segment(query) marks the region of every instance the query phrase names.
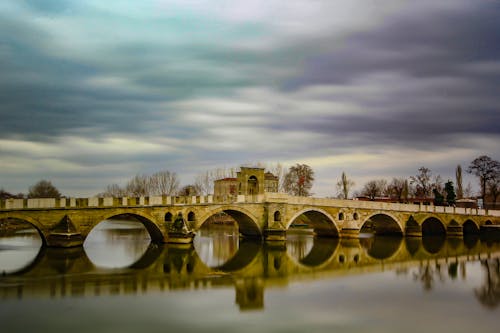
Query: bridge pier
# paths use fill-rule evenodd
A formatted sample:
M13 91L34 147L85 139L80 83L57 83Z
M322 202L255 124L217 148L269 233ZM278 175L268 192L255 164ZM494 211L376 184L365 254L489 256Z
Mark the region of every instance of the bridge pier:
M46 245L50 247L60 247L64 248L75 247L83 246L84 240L83 235L79 232L77 230L70 218L66 214L59 223L51 230L46 238Z
M264 238L266 242L285 242L286 240L286 230L282 229L268 228L270 229L266 229L264 234Z
M350 228L346 227L348 228L342 228L340 231L340 238L344 238L348 239L359 238L360 230L359 228Z
M340 227L339 237L342 238L350 239L355 238L359 238L360 230L360 228L356 222L357 221L351 220L353 221L345 221Z
M456 238L463 238L464 234L463 233L463 227L459 225L451 225L451 224L447 226L446 233L447 237Z

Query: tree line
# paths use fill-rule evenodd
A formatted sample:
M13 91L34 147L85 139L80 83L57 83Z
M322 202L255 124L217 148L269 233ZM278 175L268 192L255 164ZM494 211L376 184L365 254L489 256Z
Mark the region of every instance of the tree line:
M393 201L406 202L413 198L426 199L432 198L435 205L454 205L457 199L469 198L474 196L470 182L465 188L462 180L463 170L459 164L455 170L455 182L448 180L444 182L441 176L434 174L429 168L422 166L415 175L407 178L401 177L393 177L389 182L385 179L374 179L365 183L360 191L353 193L355 183L344 171L336 183L336 198L349 199L352 195L358 197L365 197L372 200L382 197L387 198ZM208 195L213 193L215 180L219 179L236 177L236 168L218 168L213 170L204 172L196 176L193 183L182 186L177 173L166 170L160 171L150 175L143 174L132 177L125 185L113 184L107 185L103 191L96 196L103 197L122 197L157 196L161 195L176 196ZM306 164L295 164L287 169L280 163L268 165L257 162L257 166L265 168L278 178L278 191L298 196L312 196L311 190L315 179L313 168ZM500 194L500 163L488 156L484 155L475 158L465 171L478 177L480 188L480 197L485 208L496 208L496 202ZM27 196L21 193L14 195L0 188L0 198L60 198L62 193L48 180L42 180L30 187Z

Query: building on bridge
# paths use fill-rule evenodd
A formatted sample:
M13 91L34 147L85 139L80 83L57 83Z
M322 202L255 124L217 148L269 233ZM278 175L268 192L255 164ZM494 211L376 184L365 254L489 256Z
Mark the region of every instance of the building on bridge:
M278 185L279 179L270 172L265 172L265 168L253 167L241 167L236 178L227 178L219 179L214 181L214 199L224 201L237 196L238 195L256 195L263 194L266 192L278 192Z

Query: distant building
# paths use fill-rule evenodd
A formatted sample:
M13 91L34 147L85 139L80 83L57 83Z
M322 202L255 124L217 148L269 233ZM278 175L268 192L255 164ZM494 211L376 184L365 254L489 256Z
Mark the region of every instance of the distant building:
M264 168L252 167L241 167L236 178L225 178L214 181L214 198L217 200L225 200L232 197L236 197L238 195L257 195L262 194L265 192L278 192L278 184L279 180L276 176L269 172L265 172Z

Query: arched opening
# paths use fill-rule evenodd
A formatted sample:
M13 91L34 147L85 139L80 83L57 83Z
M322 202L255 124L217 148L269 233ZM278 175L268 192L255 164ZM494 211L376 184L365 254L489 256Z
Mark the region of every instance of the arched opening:
M316 210L309 210L301 213L297 215L292 220L288 227L287 233L292 233L296 232L303 233L308 233L320 237L338 237L339 233L337 228L335 224L330 217L323 212Z
M258 188L258 180L256 176L250 176L247 184L248 195L255 195L259 193Z
M488 220L485 222L485 225L493 225L492 221Z
M478 235L480 231L478 226L471 220L467 220L463 225L463 231L464 235Z
M45 242L42 234L34 225L27 221L15 218L5 218L0 221L0 275L17 274L27 270L36 265L40 258L43 251L42 249Z
M281 220L281 215L280 211L275 211L274 214L274 221L276 222L280 222Z
M446 235L446 230L442 222L438 219L434 217L429 217L423 222L422 227L422 236L427 236Z
M239 267L241 262L246 261L247 256L252 254L245 254L246 251L254 252L252 246L247 244L254 243L260 248L261 232L257 224L250 216L243 212L232 209L226 209L215 213L203 222L198 231L194 241L194 246L199 257L208 267L226 267L223 269L233 269L238 266Z
M367 219L363 224L360 231L361 234L370 234L380 236L402 236L403 232L399 224L395 219L388 215L384 214L375 214Z
M161 232L155 224L148 219L142 216L134 214L120 214L108 218L102 221L93 228L88 235L83 245L88 257L92 263L98 267L113 268L118 268L131 267L142 258L147 252L151 242L161 242L163 239Z
M168 212L165 215L164 221L167 222L172 222L173 217L172 213Z
M187 220L188 218L188 222L194 222L195 220L195 213L193 212L189 212L188 215Z
M344 220L345 216L344 218L344 213L342 212L341 211L338 215L338 220L340 221Z
M359 220L359 215L356 211L353 215L353 219L355 220Z

